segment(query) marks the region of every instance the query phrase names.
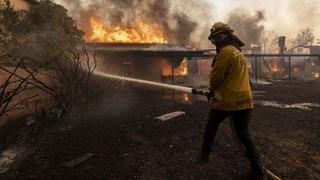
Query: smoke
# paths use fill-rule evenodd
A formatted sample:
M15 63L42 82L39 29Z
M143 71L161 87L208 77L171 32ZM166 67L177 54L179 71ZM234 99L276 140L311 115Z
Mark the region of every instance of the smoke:
M303 29L307 27L309 27L315 30L315 32L318 36L319 38L320 32L320 25L319 21L320 13L320 6L319 1L311 0L300 1L296 0L291 0L289 6L289 11L292 16L293 19L299 23L295 23L297 27L295 28L298 30Z
M264 12L260 11L256 11L253 15L251 14L247 11L243 9L238 9L229 14L227 21L231 27L231 28L235 30L235 34L237 34L245 43L248 48L252 45L259 45L260 43L260 39L264 30L264 26L260 24L265 20L265 17Z
M206 37L208 33L208 28L212 23L211 18L213 7L205 0L189 0L187 3L182 0L170 1L172 0L118 0L82 0L78 1L58 0L54 0L55 3L61 4L68 9L72 17L76 19L78 25L83 31L87 32L88 28L89 20L92 15L102 18L106 24L114 26L115 25L119 25L127 27L132 27L135 18L138 18L148 23L159 25L162 29L168 39L169 43L175 43L200 46L204 32Z
M300 29L305 29L303 28L309 27L313 29L316 36L316 38L320 38L320 25L319 21L320 13L320 5L319 0L303 0L305 1L297 0L272 0L264 1L250 0L225 0L223 1L215 1L215 6L218 12L217 13L219 19L227 20L229 14L233 12L235 8L236 9L242 8L246 9L246 12L253 13L258 10L262 10L265 16L265 20L259 24L264 25L266 31L271 32L275 32L280 35L287 36L287 40L295 39Z

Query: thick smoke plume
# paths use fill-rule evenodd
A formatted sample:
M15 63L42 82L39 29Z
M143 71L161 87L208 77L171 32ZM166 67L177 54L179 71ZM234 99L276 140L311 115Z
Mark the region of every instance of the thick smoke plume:
M265 15L266 19L263 23L267 31L274 31L281 35L285 35L289 39L294 39L297 35L299 30L308 27L314 29L315 34L317 38L320 38L320 25L319 21L320 13L320 5L319 0L271 0L264 1L256 0L244 0L232 1L223 1L220 3L216 3L216 7L221 13L218 15L223 18L226 18L230 12L231 12L235 9L242 8L246 9L251 12L254 10L263 10Z
M177 43L189 45L197 44L203 40L201 36L204 32L208 32L208 24L211 24L210 17L210 11L212 10L209 4L204 0L189 0L187 3L182 0L173 1L167 0L90 0L70 1L68 0L54 0L54 2L61 4L69 10L72 16L76 19L79 26L82 30L86 32L88 27L89 18L93 15L103 18L106 24L113 25L119 25L128 27L132 27L135 18L139 18L148 23L157 23L163 30L170 43ZM203 24L207 25L205 29Z
M239 9L229 14L228 20L227 20L230 26L235 30L235 34L236 34L245 42L246 46L246 47L250 47L252 45L259 45L260 43L260 39L264 30L264 26L260 24L265 20L265 16L262 11L258 11L253 15L250 14L246 11L242 9Z

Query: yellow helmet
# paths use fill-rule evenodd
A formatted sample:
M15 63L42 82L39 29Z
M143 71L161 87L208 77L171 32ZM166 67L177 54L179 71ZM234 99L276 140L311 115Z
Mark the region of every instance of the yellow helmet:
M217 22L211 27L210 31L210 34L208 38L209 40L213 39L211 38L218 34L226 32L233 32L233 31L230 27L230 26L222 22Z

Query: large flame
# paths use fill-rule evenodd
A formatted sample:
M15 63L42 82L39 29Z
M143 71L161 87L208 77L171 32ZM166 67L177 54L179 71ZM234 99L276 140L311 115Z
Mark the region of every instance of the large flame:
M174 69L174 76L184 76L188 74L188 63L186 59L185 59L180 63L179 67L175 68ZM162 63L162 75L165 76L172 76L172 65L170 64L165 60L163 60Z
M104 24L102 20L97 17L93 16L90 19L90 31L86 34L85 39L86 41L97 42L101 42L124 43L168 43L161 28L156 24L148 24L143 21L139 19L134 19L134 27L130 28L118 26L108 26Z

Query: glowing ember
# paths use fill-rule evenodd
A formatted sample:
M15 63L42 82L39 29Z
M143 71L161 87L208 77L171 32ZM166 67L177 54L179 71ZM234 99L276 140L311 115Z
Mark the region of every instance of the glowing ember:
M147 24L141 20L137 19L134 22L134 28L128 28L119 26L115 26L111 27L106 25L97 17L92 16L90 19L90 30L85 37L85 41L101 42L124 43L167 43L167 41L162 30L158 25L154 24Z
M320 78L320 72L314 72L312 73L313 77L318 78Z
M188 63L186 59L184 59L181 63L179 67L175 68L174 69L174 76L183 76L188 74ZM165 76L172 76L172 65L167 62L168 61L164 60L162 62L162 75Z
M278 61L273 61L271 67L271 71L275 73L278 72L282 72L283 70L284 69L280 66Z
M300 71L298 67L294 67L293 70L295 72L299 72Z
M189 102L190 98L189 98L188 94L185 93L184 96L184 100L185 102Z

